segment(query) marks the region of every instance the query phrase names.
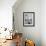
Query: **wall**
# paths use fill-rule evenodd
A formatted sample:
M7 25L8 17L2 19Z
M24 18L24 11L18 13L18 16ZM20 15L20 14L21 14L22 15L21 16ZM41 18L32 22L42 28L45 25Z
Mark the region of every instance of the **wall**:
M46 46L46 0L42 0L41 3L41 37L42 39L41 38L42 42L42 46Z
M0 0L0 27L6 27L10 29L12 28L12 7L16 1L17 0Z
M30 39L35 41L36 46L41 46L41 22L40 24L41 20L41 1L39 0L23 0L23 2L21 2L19 6L15 9L14 8L14 13L15 25L15 29L19 31L17 32L22 32L23 33L23 37L26 38ZM24 27L23 24L23 12L35 12L35 27ZM14 4L14 6L15 6L15 5Z

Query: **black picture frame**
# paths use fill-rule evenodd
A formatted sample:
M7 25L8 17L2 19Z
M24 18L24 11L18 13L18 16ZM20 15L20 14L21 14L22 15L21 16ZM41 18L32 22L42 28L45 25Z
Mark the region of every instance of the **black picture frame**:
M34 27L35 25L35 12L23 12L23 26L26 27Z

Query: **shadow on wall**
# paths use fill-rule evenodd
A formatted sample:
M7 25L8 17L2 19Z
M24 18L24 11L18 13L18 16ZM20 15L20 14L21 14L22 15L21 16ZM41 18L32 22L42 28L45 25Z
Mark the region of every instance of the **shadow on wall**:
M15 27L16 25L15 29L16 27L19 33L20 29L22 33L23 32L24 35L23 36L26 40L26 38L29 39L33 39L35 42L36 46L41 46L41 41L40 34L37 35L37 33L40 33L40 17L42 17L38 15L40 15L39 10L40 12L40 2L41 4L40 0L25 0L21 3L19 4L21 5L16 4L16 5L14 4L13 10L15 18ZM22 23L23 25L23 12L35 12L35 27L23 27ZM27 33L28 33L28 37L26 34ZM17 5L17 7L15 6ZM26 33L25 33L25 32L26 32Z

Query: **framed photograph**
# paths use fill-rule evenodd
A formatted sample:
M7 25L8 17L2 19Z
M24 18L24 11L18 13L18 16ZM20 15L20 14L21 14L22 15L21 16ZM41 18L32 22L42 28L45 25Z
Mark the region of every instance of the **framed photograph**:
M23 12L23 26L31 27L35 26L35 12Z

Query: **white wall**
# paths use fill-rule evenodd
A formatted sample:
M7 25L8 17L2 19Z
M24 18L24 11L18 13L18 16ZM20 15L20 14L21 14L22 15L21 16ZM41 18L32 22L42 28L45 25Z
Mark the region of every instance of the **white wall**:
M10 29L12 28L12 7L16 1L17 0L0 0L0 27L6 27Z
M36 46L41 46L41 22L40 24L41 20L41 1L39 0L22 0L24 1L20 4L22 5L20 5L14 10L15 12L14 11L15 19L15 29L19 30L18 31L18 32L22 32L23 33L25 38L28 37L26 38L31 39L35 41ZM35 27L24 27L23 24L23 12L35 12Z
M41 37L42 39L41 38L42 42L42 46L46 46L46 0L42 0L41 3Z

